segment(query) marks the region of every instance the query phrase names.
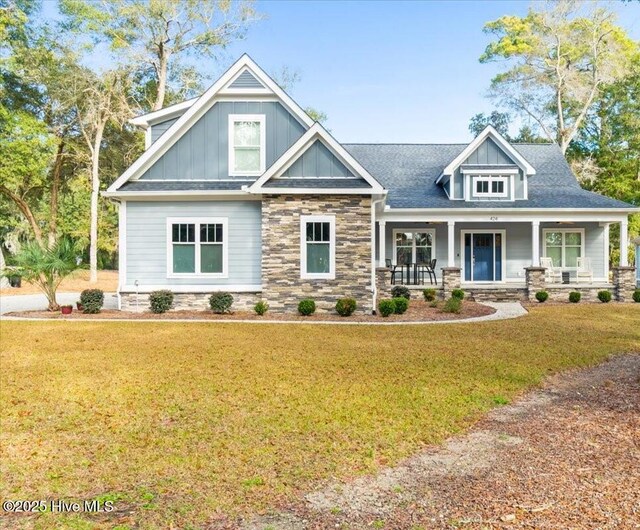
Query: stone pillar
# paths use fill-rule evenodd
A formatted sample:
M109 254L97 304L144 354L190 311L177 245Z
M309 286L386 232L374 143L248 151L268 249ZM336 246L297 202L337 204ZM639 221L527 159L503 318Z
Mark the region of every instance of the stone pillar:
M451 297L451 292L455 289L461 288L461 267L441 267L442 274L443 294L443 298L447 299Z
M622 302L631 302L633 293L636 287L635 267L631 266L619 266L613 268L613 273L614 295L616 300Z
M390 280L390 270L385 267L376 268L375 274L376 286L376 298L374 308L374 310L378 310L377 309L378 302L382 299L391 297L390 291L391 287Z
M536 266L526 267L525 270L526 294L529 301L536 301L535 294L539 291L545 290L546 281L545 274L546 270L544 267Z

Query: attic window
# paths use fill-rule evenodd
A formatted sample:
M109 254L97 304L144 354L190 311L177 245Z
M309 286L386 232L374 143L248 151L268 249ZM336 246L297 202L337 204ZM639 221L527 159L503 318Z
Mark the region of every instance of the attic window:
M265 115L229 115L229 176L254 176L261 175L265 169Z
M477 175L472 177L473 179L473 184L474 196L479 197L507 197L507 182L509 178L508 176L493 175Z

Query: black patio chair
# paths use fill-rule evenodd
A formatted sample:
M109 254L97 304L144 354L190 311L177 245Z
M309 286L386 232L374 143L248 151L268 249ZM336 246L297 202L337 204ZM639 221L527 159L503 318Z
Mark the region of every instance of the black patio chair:
M432 284L437 284L437 279L435 269L436 271L436 265L437 261L436 259L432 259L428 265L426 267L426 271L429 276L431 285Z
M397 266L392 264L392 260L387 258L385 261L386 268L389 269L391 278L390 279L391 284L394 285L396 280Z

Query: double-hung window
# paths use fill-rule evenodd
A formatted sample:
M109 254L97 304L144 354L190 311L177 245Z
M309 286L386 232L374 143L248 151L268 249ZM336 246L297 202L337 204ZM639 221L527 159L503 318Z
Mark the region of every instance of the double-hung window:
M229 115L229 176L254 176L262 174L265 169L265 115L238 115Z
M305 215L301 217L301 279L335 279L335 217L326 215L322 216Z
M507 182L509 177L505 176L483 175L474 176L473 181L473 189L475 197L507 197Z
M577 268L577 258L584 256L584 231L568 229L564 230L552 229L544 230L544 237L545 243L544 256L552 258L554 266L566 268Z
M417 263L422 264L429 263L435 255L434 248L435 232L431 229L422 231L414 231L394 230L394 246L395 264L402 265Z
M188 277L192 276L225 277L227 273L227 218L170 218L167 222L167 238L168 242L167 255L167 269L169 277Z

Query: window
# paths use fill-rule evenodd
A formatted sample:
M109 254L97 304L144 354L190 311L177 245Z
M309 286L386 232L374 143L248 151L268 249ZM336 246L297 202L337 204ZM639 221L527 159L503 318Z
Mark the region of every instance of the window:
M227 251L226 247L227 235L227 218L205 218L201 219L183 218L168 219L168 238L167 269L169 277L174 277L198 275L224 277L226 272Z
M229 115L229 175L233 176L259 175L265 171L265 115Z
M506 176L486 175L477 175L473 177L475 196L478 197L507 197L507 179L510 178Z
M544 236L545 242L544 253L545 257L552 258L554 266L566 268L577 268L577 258L584 255L583 250L584 234L584 230L558 230L544 230Z
M435 233L433 230L415 231L410 231L394 230L394 248L395 264L402 265L413 263L424 263L428 262L435 256L434 245Z
M335 216L301 216L301 278L314 279L335 279Z

